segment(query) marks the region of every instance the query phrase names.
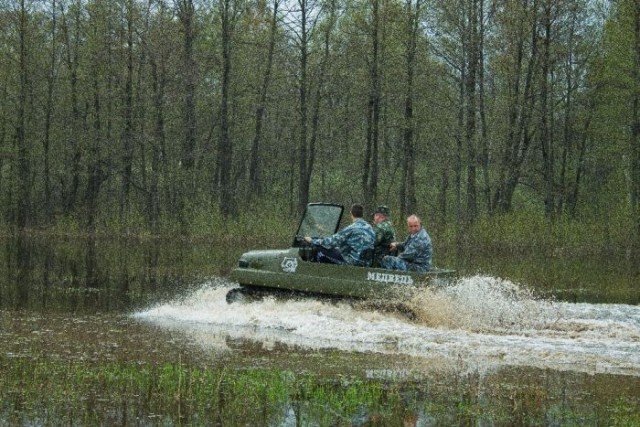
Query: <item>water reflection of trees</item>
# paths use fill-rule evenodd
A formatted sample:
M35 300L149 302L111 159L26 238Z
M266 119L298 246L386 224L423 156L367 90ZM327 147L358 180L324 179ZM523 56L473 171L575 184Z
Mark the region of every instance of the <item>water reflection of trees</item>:
M171 297L188 287L196 284L198 276L211 264L208 251L185 246L151 243L136 243L89 238L78 240L56 240L26 236L15 236L6 239L0 247L0 308L26 310L61 310L75 312L112 311L126 311L151 303L155 300Z

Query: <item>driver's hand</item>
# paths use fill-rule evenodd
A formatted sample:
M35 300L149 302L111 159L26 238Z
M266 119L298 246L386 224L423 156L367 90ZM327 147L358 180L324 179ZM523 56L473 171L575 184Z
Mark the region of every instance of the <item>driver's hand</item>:
M308 236L305 236L304 239L305 242L310 243L312 242L312 238Z

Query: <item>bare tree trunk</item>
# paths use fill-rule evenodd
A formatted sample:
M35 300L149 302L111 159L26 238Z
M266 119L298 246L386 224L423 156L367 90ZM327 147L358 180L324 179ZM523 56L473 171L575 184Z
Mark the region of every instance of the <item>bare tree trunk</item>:
M631 130L629 142L630 158L630 171L631 183L630 196L632 217L635 222L636 239L640 242L640 3L636 0L633 4L634 35L633 58L634 64L632 78L633 85L632 100L632 114L630 128Z
M446 167L441 168L440 184L438 194L438 206L439 218L438 224L442 227L446 226L448 215L448 203L447 203L449 191L449 169L450 168Z
M190 171L193 167L195 163L196 129L196 85L197 75L194 57L194 46L195 36L193 26L193 22L195 15L193 0L179 0L179 15L184 33L183 46L183 54L184 100L183 123L185 133L182 148L182 165L185 170Z
M175 177L171 178L172 187L169 192L174 212L176 212L180 226L185 233L187 225L185 201L192 196L193 188L192 182L193 176L193 169L195 162L195 153L197 129L196 110L196 93L197 73L196 62L194 58L194 45L195 37L194 26L195 12L193 0L177 0L178 10L178 16L183 30L182 48L182 72L184 91L182 102L182 109L183 137L178 166L171 169ZM220 172L216 169L216 174Z
M151 226L154 231L158 230L160 214L160 190L159 186L161 171L161 158L162 148L165 142L164 117L164 89L165 81L164 77L154 76L154 101L156 118L155 119L155 140L152 146L151 170L150 185L148 200L148 205L149 219Z
M503 212L511 211L513 194L519 182L522 165L525 160L532 141L530 126L531 117L536 101L536 97L533 90L534 77L536 70L538 55L538 38L536 33L537 19L537 0L534 0L532 8L528 10L529 4L526 0L523 5L523 12L532 16L529 29L524 26L526 21L522 19L515 36L514 69L513 73L514 79L512 83L507 128L507 137L499 172L499 181L493 199L494 209ZM527 29L531 37L529 57L525 64L525 36Z
M90 232L94 232L96 225L97 203L100 187L106 178L106 174L101 165L101 152L100 147L103 141L101 96L99 88L98 73L94 71L93 76L94 119L93 124L93 130L94 134L91 142L89 146L89 151L87 155L87 185L84 199L87 211L87 227Z
M567 57L565 61L565 79L566 83L563 117L564 122L563 127L563 141L561 155L558 187L560 191L556 208L556 213L569 212L572 210L568 205L573 203L571 200L571 187L568 181L568 175L569 160L573 158L575 141L574 134L572 127L574 121L573 106L573 69L572 65L574 60L573 48L574 44L575 27L576 15L572 13L569 33ZM578 170L580 165L575 168Z
M295 183L294 174L290 172L288 182L288 191L287 193L289 197L290 215L300 210L300 204L299 200L294 199L294 194ZM296 153L292 150L289 156L288 162L289 164L289 170L295 170L297 158L296 157Z
M298 167L299 171L298 192L298 212L303 212L309 201L310 178L310 174L308 163L308 112L308 76L309 44L308 13L309 13L307 0L298 0L301 16L299 42L299 69L300 75L298 83L299 99L299 122Z
M311 135L309 147L308 176L312 176L316 157L316 149L319 131L320 111L322 96L327 69L330 57L330 42L331 36L336 19L335 12L337 3L333 0L329 4L329 23L325 26L323 55L317 77L317 82L313 106L311 125Z
M273 0L273 7L272 16L270 24L269 41L267 59L267 63L265 67L259 100L255 113L255 127L254 136L250 153L249 172L249 186L251 194L258 197L262 194L263 184L261 180L260 157L260 150L262 139L262 128L266 106L268 89L270 85L272 72L276 39L278 28L278 16L280 0Z
M465 112L464 108L465 86L466 74L467 72L465 64L463 60L461 64L460 77L458 84L458 108L456 133L455 137L456 143L455 160L455 164L454 168L455 172L455 206L456 224L460 225L462 221L462 174L463 140L462 129L464 129L464 122Z
M79 140L81 133L81 118L78 97L78 81L79 53L81 18L81 7L76 4L74 17L75 23L75 32L72 39L69 33L69 24L66 17L63 12L62 19L62 30L64 34L64 38L67 49L66 62L69 74L71 113L71 132L69 142L71 149L71 182L63 187L64 197L64 206L66 213L69 213L75 206L80 184L80 162L82 157L82 153Z
M7 156L5 152L5 147L7 136L7 124L3 120L0 125L0 170L4 170L4 161ZM6 100L8 96L8 92L6 84L3 84L1 94L2 98ZM3 181L2 178L4 174L0 173L0 191L3 189ZM0 192L0 197L3 195ZM0 215L3 213L7 212L1 212Z
M220 197L220 213L225 217L232 215L236 211L233 195L234 193L231 180L232 174L233 146L230 134L229 110L231 78L231 52L234 20L231 0L222 0L220 3L221 20L222 30L221 34L222 52L222 91L220 109L220 136L218 148L218 162Z
M403 198L401 201L401 211L407 213L411 213L415 212L417 205L417 201L415 189L415 150L415 126L413 110L414 92L414 81L416 61L418 32L420 19L420 14L422 7L422 0L416 0L414 7L412 0L406 0L405 6L406 22L405 61L406 82L405 95L403 144L403 170L403 182L401 183Z
M489 216L493 215L491 200L491 191L490 168L491 161L490 154L490 142L488 134L488 128L486 116L486 108L485 101L486 97L485 88L484 59L485 21L485 5L484 0L479 0L479 5L478 7L480 12L479 19L478 52L479 56L478 60L479 110L481 125L481 135L480 139L481 151L481 159L483 182L483 196L485 207Z
M555 210L554 177L554 164L555 160L553 144L551 138L549 126L548 84L550 65L551 23L551 5L549 0L546 0L543 10L543 20L544 34L541 64L540 111L540 125L539 132L542 151L543 163L544 208L544 216L551 219Z
M126 43L127 47L126 72L124 98L124 128L122 138L121 178L122 182L120 198L120 218L125 217L129 209L129 201L132 176L134 126L133 97L133 53L134 45L133 1L129 0L127 7L127 34Z
M150 62L152 78L154 114L154 121L155 125L153 130L154 140L151 146L151 166L149 188L147 199L147 209L149 222L154 233L158 231L160 212L160 180L162 172L162 159L167 157L163 153L166 139L165 130L165 100L166 70L163 57L159 64L152 55Z
M593 108L589 108L588 116L585 122L582 138L579 140L578 147L577 163L575 176L567 198L567 210L571 217L575 217L577 212L577 204L580 186L585 170L585 161L587 150L588 129L589 130L593 114Z
M478 60L477 23L478 19L477 0L472 0L467 4L468 10L468 18L466 22L467 27L465 32L466 46L466 54L467 70L465 82L466 119L465 128L465 137L467 157L467 198L465 219L467 223L473 223L477 215L477 188L476 183L477 175L477 149L476 134L477 130L476 122L477 106L476 89L478 69Z
M47 74L47 98L45 110L45 119L43 141L44 206L45 223L51 223L53 216L53 211L51 189L50 156L50 150L51 128L53 109L53 99L57 57L57 32L56 0L52 0L51 5L52 14L51 21L51 54L48 73Z
M16 217L17 226L22 229L30 225L31 192L30 177L29 151L27 145L26 129L27 123L26 115L29 80L28 54L27 49L28 14L25 4L25 0L20 0L19 29L19 61L20 83L18 97L17 119L15 140L16 140L18 159L18 174L19 186L17 214Z
M362 185L365 205L371 205L377 197L379 132L380 120L381 96L380 55L381 46L380 41L381 22L380 13L380 0L372 0L371 44L371 56L369 72L370 82L369 97L367 115L367 130L364 163L362 181Z

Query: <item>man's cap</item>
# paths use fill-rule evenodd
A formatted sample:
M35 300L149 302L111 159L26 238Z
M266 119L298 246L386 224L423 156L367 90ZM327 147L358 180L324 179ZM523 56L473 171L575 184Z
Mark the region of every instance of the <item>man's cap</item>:
M374 214L379 213L389 217L391 213L389 208L386 206L382 205L380 206L379 206L375 209Z

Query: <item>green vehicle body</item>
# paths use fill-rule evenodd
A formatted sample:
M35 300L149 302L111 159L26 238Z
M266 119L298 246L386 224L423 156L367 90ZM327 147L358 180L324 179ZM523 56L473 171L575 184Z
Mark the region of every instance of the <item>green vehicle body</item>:
M287 249L269 250L255 250L244 253L240 258L237 267L232 270L230 279L238 283L242 288L266 291L287 291L333 297L361 299L404 300L410 297L415 291L427 286L439 286L449 284L456 273L452 270L435 268L425 273L396 271L379 268L329 264L312 262L313 248L304 242L304 236L319 237L326 237L335 233L338 229L344 208L340 205L328 203L310 203L306 209L291 247Z

